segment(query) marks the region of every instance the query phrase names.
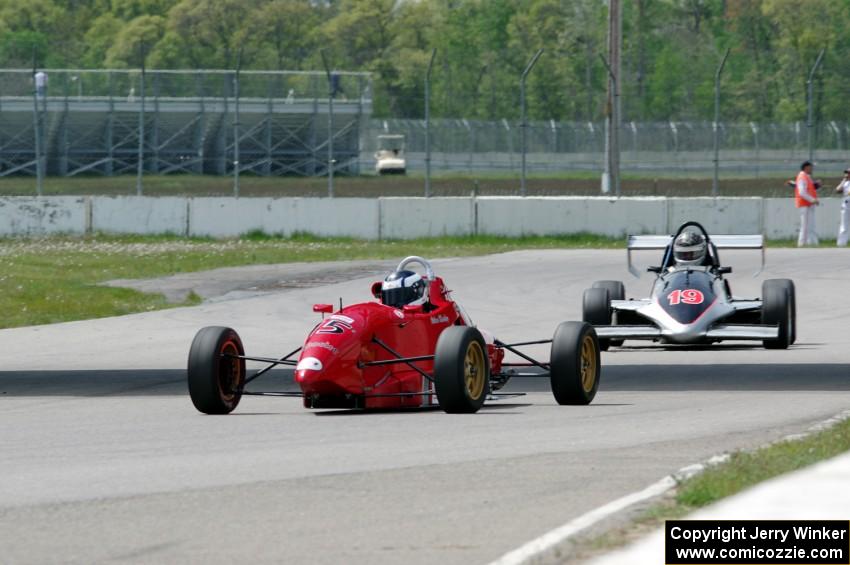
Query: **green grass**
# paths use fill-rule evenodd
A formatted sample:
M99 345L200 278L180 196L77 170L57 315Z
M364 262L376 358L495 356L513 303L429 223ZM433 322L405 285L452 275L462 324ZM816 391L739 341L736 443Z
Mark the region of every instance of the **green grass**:
M128 289L98 286L106 280L147 278L231 266L309 261L398 258L413 254L435 257L480 255L520 249L569 248L623 248L624 240L586 235L555 237L526 237L513 239L496 237L450 237L405 241L387 241L375 242L345 238L323 239L302 235L284 239L254 233L240 239L218 241L209 239L168 236L148 236L16 239L0 240L0 312L0 327L14 327L127 314L170 307L162 295L143 293ZM185 305L199 303L198 296L190 296Z
M697 510L772 478L801 469L850 451L850 418L829 428L800 439L778 442L756 450L734 452L726 462L711 466L701 473L682 481L671 496L665 497L634 517L628 524L582 540L574 550L579 557L586 557L619 547L663 525L664 521L681 518Z

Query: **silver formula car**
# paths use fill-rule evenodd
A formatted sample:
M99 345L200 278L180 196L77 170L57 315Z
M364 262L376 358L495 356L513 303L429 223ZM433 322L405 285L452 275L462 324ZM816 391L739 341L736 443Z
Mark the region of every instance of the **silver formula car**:
M760 340L767 349L787 349L796 339L795 285L790 279L771 279L763 282L761 298L741 298L733 295L728 281L723 277L733 269L721 265L718 249L753 249L762 251L762 268L764 264L764 240L762 235L721 235L710 237L704 228L696 222L686 222L671 236L628 236L627 257L629 271L637 277L638 273L632 263L632 250L665 250L661 264L647 269L656 274L649 299L626 299L622 281L597 281L583 294L583 319L594 326L602 349L622 345L624 340L647 340L668 344L705 344L729 340Z

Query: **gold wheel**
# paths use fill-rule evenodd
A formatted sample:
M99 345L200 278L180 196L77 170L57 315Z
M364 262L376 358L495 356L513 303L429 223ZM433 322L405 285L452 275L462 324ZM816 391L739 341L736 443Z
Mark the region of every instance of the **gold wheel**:
M596 381L598 369L597 362L597 353L592 335L585 335L582 341L580 361L581 365L581 379L583 390L587 393L592 392Z
M238 357L239 351L237 344L230 340L222 344L220 351L219 364L219 377L218 382L222 399L228 402L233 400L242 381L241 361Z
M486 365L483 351L480 345L477 341L472 341L467 348L464 363L464 379L467 393L470 399L477 400L483 393L485 385L486 371Z

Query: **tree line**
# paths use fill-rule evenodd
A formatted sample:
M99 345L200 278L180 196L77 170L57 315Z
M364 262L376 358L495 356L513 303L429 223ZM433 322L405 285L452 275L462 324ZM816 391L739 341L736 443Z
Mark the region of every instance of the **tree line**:
M432 116L486 119L517 118L520 72L539 47L545 51L528 79L528 109L530 118L581 121L599 120L604 113L607 75L599 54L606 54L607 2L597 0L0 0L0 67L9 67L122 68L140 67L142 55L148 68L234 69L238 55L245 69L322 70L321 49L335 69L374 73L374 115L415 118L423 116L424 77L432 49L437 49L432 82ZM827 48L822 69L815 77L815 104L820 120L849 120L850 110L843 97L850 86L850 42L843 40L850 20L850 3L846 0L623 0L622 106L624 120L712 120L715 70L727 47L731 53L722 78L723 120L764 122L805 120L807 75L821 48Z

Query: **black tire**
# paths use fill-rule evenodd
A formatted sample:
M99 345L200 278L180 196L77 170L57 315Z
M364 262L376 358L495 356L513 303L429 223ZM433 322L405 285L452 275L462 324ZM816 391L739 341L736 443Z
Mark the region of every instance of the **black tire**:
M237 332L230 328L213 326L202 328L196 335L190 348L187 373L189 393L194 406L201 412L207 414L228 414L234 410L241 399L246 372L244 359L232 357L228 357L222 354L244 355L244 349Z
M585 322L594 326L607 326L612 324L612 317L609 292L606 288L597 288L586 289L583 294L583 309L582 320ZM609 350L610 340L604 339L598 339L601 351Z
M762 324L777 325L779 329L779 334L777 338L763 340L763 344L766 349L787 349L791 343L791 332L794 325L793 312L789 290L782 280L765 280L762 286L762 305L761 318Z
M604 280L602 281L597 281L592 284L592 288L604 288L608 290L610 300L625 300L625 289L623 281Z
M601 375L601 348L594 329L589 323L573 321L561 323L556 330L552 342L550 361L550 381L553 394L557 402L562 405L586 405L592 402L598 389Z
M796 340L796 294L794 282L790 279L772 279L777 284L785 287L788 292L791 310L791 324L789 330L790 337L789 344L794 344Z
M625 300L626 296L624 283L622 281L606 280L593 282L592 288L604 288L608 290L610 300ZM608 340L610 346L618 347L623 345L624 340ZM618 325L617 313L612 311L611 318L611 325Z
M489 388L489 359L485 342L481 334L476 328L465 326L453 326L445 329L440 335L436 345L434 364L434 381L436 395L440 406L446 413L473 413L478 411L485 401Z

